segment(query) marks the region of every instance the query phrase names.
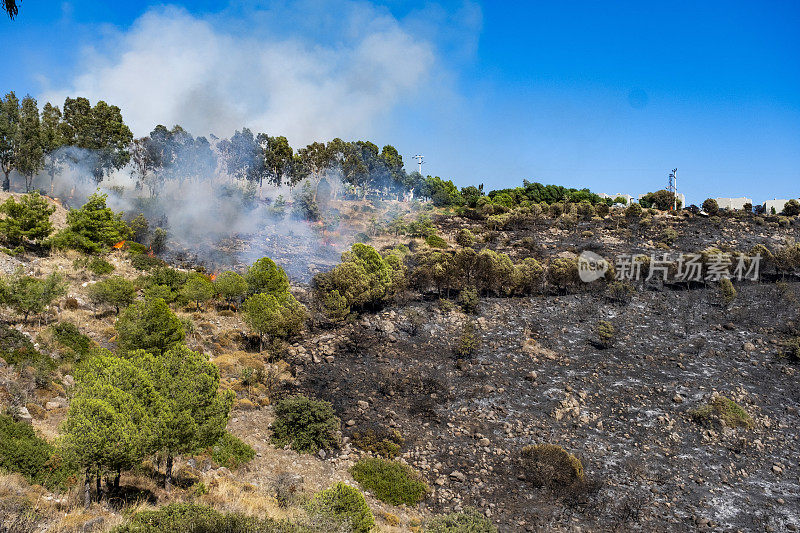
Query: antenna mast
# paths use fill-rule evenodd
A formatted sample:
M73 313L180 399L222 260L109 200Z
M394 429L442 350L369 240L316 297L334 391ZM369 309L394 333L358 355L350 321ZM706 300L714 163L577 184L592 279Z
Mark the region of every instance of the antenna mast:
M673 196L673 210L677 212L677 168L674 168L669 175L668 186L668 190Z
M418 154L412 157L417 160L419 168L419 173L422 174L422 166L424 163L424 156L420 154Z

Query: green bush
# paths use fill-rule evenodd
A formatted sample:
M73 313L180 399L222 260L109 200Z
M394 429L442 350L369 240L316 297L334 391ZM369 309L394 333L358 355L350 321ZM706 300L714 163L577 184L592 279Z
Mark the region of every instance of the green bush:
M460 292L458 298L458 302L465 313L475 314L477 312L479 303L479 298L477 289L473 287L466 287Z
M88 257L77 258L73 263L73 269L80 270L84 269L89 271L96 275L105 275L114 271L115 267L109 262L101 257L93 256Z
M0 470L19 473L26 477L30 482L44 485L52 489L65 487L76 472L57 455L54 447L36 435L32 426L24 422L17 422L7 415L0 415Z
M696 421L701 423L718 422L725 426L732 427L742 427L749 428L753 426L753 421L751 417L742 407L732 400L722 395L719 395L712 398L710 402L695 409L690 412L690 416Z
M9 197L0 207L0 214L6 215L0 221L0 236L11 246L16 247L21 245L26 241L38 243L47 238L53 232L53 226L50 219L56 208L48 203L46 199L40 196L38 191L21 197L18 204L14 197Z
M108 305L114 308L116 313L119 314L120 309L129 306L134 302L136 294L136 290L133 282L121 276L113 276L106 279L90 285L87 290L89 298L95 305Z
M77 326L68 322L61 322L50 326L49 330L56 344L63 352L62 358L71 361L78 361L90 355L92 351L98 347L97 343L87 336L81 333Z
M154 354L162 354L171 348L182 343L185 337L185 333L181 321L169 308L165 301L161 299L154 299L134 303L121 313L115 324L118 333L117 338L117 344L121 350L126 351L141 349Z
M10 307L27 321L30 315L38 315L44 312L53 301L66 293L67 286L60 274L54 273L43 279L27 276L19 272L0 281L0 298L2 302Z
M477 510L472 508L468 508L461 512L456 512L445 515L435 517L426 524L424 531L426 533L497 533L497 528L484 516Z
M355 488L340 482L335 485L316 494L307 506L308 512L313 515L319 515L347 525L352 533L368 533L375 525L374 517L363 495Z
M287 522L256 518L237 513L223 514L210 507L187 503L175 503L150 511L144 511L137 513L130 518L128 522L112 530L115 533L274 533L299 533L307 530Z
M44 363L54 366L51 359L37 350L29 338L22 333L4 324L0 324L0 355L9 365L19 365L23 363L33 365Z
M456 242L459 246L466 247L470 247L474 245L475 241L475 235L468 229L462 229L457 232L456 237Z
M392 459L398 456L405 440L397 429L388 429L380 427L368 427L368 428L354 432L352 436L352 441L355 446L363 450L371 452L377 455L388 459Z
M424 499L428 491L428 487L410 467L401 463L380 458L363 458L354 465L351 470L353 477L364 489L372 492L379 500L392 505L415 505Z
M106 206L107 195L93 194L84 206L79 209L71 210L67 216L67 227L56 234L52 238L52 246L63 249L69 248L95 254L100 252L105 248L129 238L133 234L131 230L121 217L121 213L115 213Z
M436 248L447 248L448 246L446 241L441 237L437 235L429 235L425 240L429 247Z
M735 299L737 295L737 292L732 283L730 279L726 278L721 278L719 282L719 291L721 299L725 305L730 305Z
M480 346L480 339L476 334L474 325L470 322L466 322L463 327L460 336L458 337L455 350L457 355L463 357L468 357L474 354Z
M538 444L531 446L527 446L522 449L520 463L527 480L538 486L559 487L570 486L584 481L584 473L581 461L558 445L548 444Z
M156 267L167 265L164 261L157 257L141 253L130 253L129 257L132 265L135 269L143 271L148 271Z
M599 320L596 326L597 346L604 348L608 348L612 346L616 337L616 330L611 322L604 320Z
M276 420L272 424L273 433L272 440L278 446L290 445L292 449L302 453L315 453L321 449L328 449L338 445L338 434L340 427L340 419L335 416L333 408L329 402L318 400L313 400L301 394L281 400L277 403L275 409Z
M254 449L238 438L227 431L213 447L211 457L219 465L233 469L249 462L255 457L255 453Z

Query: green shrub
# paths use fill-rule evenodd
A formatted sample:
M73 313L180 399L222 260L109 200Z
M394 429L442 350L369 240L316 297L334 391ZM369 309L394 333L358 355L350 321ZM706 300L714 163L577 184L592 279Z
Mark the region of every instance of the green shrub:
M47 238L53 232L53 226L49 218L55 211L55 206L50 205L46 199L40 196L38 191L21 197L18 204L14 197L9 197L0 207L0 214L6 215L0 221L0 235L11 246L20 246L26 241L38 243Z
M457 340L456 349L456 355L463 357L468 357L474 354L480 346L480 340L476 334L474 325L470 322L466 322L463 327L460 335Z
M10 307L27 321L30 315L38 315L44 312L53 301L66 293L67 286L60 274L54 273L43 279L23 275L20 270L15 274L0 281L0 295L2 302Z
M425 238L426 242L430 247L435 248L447 248L448 246L446 241L441 237L437 235L431 235Z
M625 215L626 219L632 220L636 220L641 218L643 211L641 206L637 203L631 203L625 210Z
M355 488L340 482L335 485L316 494L308 504L307 509L310 514L322 516L344 524L354 533L368 533L375 525L374 517L363 495Z
M735 299L737 295L737 292L732 283L730 279L726 278L721 278L719 282L719 291L721 299L725 305L730 305Z
M118 242L128 239L133 232L121 218L121 213L115 213L106 206L107 195L93 194L84 206L70 211L67 216L67 227L56 234L52 238L52 246L63 249L70 248L93 254L101 252L104 247L109 247Z
M36 435L32 426L25 422L17 422L7 415L0 415L0 470L19 473L26 477L30 482L44 485L52 489L65 487L76 472L68 465L57 455L54 447Z
M718 204L715 199L709 198L702 203L702 208L708 215L713 216L719 212L719 208Z
M474 245L475 241L475 235L468 229L462 229L457 232L456 237L456 242L459 246L466 247L470 247Z
M87 290L89 298L95 305L108 305L114 308L116 313L119 314L120 309L129 306L134 302L136 294L136 290L133 282L121 276L113 276L106 279L90 285Z
M118 333L117 338L117 344L121 350L126 351L141 349L154 354L162 354L171 348L182 343L186 337L181 321L169 308L165 301L161 299L154 299L134 303L121 313L115 324Z
M392 459L398 456L405 440L397 429L388 429L380 427L368 427L368 428L354 432L352 436L352 441L355 446L365 451L371 452L377 455L388 459Z
M696 421L702 423L717 422L729 427L742 427L749 428L753 426L753 421L751 417L742 407L732 400L722 395L717 395L708 403L690 411L690 416Z
M255 450L237 437L226 431L217 443L213 447L211 457L219 465L233 469L249 462L255 457Z
M54 367L50 358L37 350L31 341L27 336L5 324L0 324L0 355L9 365L19 365L23 363L34 365L40 362L44 362Z
M73 263L73 269L80 270L84 269L89 271L96 275L105 275L114 271L115 267L109 262L101 257L93 256L77 258Z
M147 247L144 245L134 241L126 241L126 245L129 255L143 254L147 254Z
M786 349L783 354L784 357L787 357L794 361L800 361L800 337L796 337L786 342Z
M604 320L599 320L596 326L597 346L604 348L608 348L612 346L616 337L616 330L611 322Z
M272 424L273 433L272 440L278 446L288 446L301 453L315 453L321 449L330 449L338 444L338 434L340 427L340 420L335 415L332 405L328 402L320 400L313 400L301 394L281 400L277 403L275 409L276 420Z
M468 287L463 289L459 294L458 301L464 312L472 314L476 313L479 305L479 298L477 289L473 287Z
M56 344L63 352L62 358L71 361L78 361L90 355L92 351L98 347L97 343L87 336L81 333L77 326L69 322L61 322L50 326L49 330Z
M148 271L156 267L167 265L164 261L157 257L142 253L130 253L129 256L133 268L143 271Z
M247 516L237 513L224 514L209 507L187 503L175 503L150 511L144 511L137 513L130 518L128 522L112 530L115 533L273 533L300 533L305 529L289 523Z
M527 480L538 486L557 487L570 486L584 481L583 467L579 459L559 446L551 444L539 444L525 447L521 451L520 463Z
M415 505L424 499L428 491L428 487L410 467L399 462L378 458L363 458L354 465L351 470L353 477L363 488L373 493L379 500L392 505Z
M424 531L426 533L497 533L497 528L484 516L477 510L472 508L468 508L461 512L456 512L445 515L435 517L426 524Z

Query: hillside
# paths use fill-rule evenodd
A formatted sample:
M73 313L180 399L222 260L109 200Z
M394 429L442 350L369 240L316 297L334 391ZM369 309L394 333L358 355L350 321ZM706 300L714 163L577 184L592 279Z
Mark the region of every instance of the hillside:
M221 461L220 444L174 457L175 487L166 490L160 451L123 470L117 491L84 506L83 472L74 470L61 487L46 487L9 470L0 476L0 521L8 531L110 531L138 512L180 502L210 506L220 512L283 520L321 531L307 500L340 481L362 490L380 531L427 531L434 517L473 508L501 531L595 531L796 530L800 525L800 466L798 365L790 343L800 335L799 218L722 214L714 217L647 211L635 218L616 208L606 215L582 217L568 206L563 215L522 208L491 215L416 204L400 211L401 229L387 227L400 202L334 201L332 207L348 215L348 223L313 270L297 262L308 256L291 243L270 255L291 274L290 294L309 311L299 331L266 335L264 346L248 320L244 298L224 301L216 284L213 296L192 301L185 287L191 279L218 280L223 270L205 260L194 264L173 245L160 254L179 269L171 271L129 240L117 250L107 244L100 255L114 270L91 263L88 255L72 249L29 246L23 253L0 254L2 269L11 281L16 267L40 280L55 272L63 279L64 289L45 310L24 319L6 299L0 361L0 409L31 425L38 436L58 446L71 405L80 388L80 366L100 356L88 349L76 356L81 337L59 338L53 326L70 323L99 347L122 354L117 311L92 297L92 286L116 276L134 282L136 301L152 301L158 285L174 298L169 307L185 329L185 345L218 368L220 389L235 394L226 429L253 449L251 460ZM732 297L717 280L682 283L579 281L576 256L587 249L609 259L625 254L696 253L713 250L732 256L767 249L759 281L735 281ZM340 422L338 443L302 454L272 440L279 402L299 393L329 402ZM309 282L311 274L330 270L356 237L381 252L383 293L373 301L350 300L344 314L327 301L347 268ZM397 505L353 477L360 458L393 456L429 487L419 503ZM547 463L530 461L526 446L553 444L580 461L580 473L564 466L561 455ZM66 229L66 211L57 203L51 219L56 231ZM19 354L20 338L19 331L39 356ZM258 238L242 234L243 242L254 243L270 235L267 228ZM367 249L351 249L344 262ZM355 292L360 279L345 278ZM233 268L245 275L249 263Z

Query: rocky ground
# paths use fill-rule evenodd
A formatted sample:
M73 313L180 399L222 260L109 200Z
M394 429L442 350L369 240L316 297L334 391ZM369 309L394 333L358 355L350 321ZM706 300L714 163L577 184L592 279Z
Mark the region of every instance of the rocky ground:
M694 530L699 527L723 531L794 531L800 524L800 441L797 430L800 393L797 368L780 358L780 325L796 307L798 285L780 297L771 286L743 286L732 310L721 309L713 290L644 292L623 307L592 295L485 300L475 319L482 345L472 358L456 359L453 348L463 322L474 318L423 303L412 306L426 315L428 321L416 335L408 334L402 307L363 320L318 345L299 350L305 364L299 375L301 387L330 400L352 431L371 423L398 428L407 440L403 458L423 473L435 490L428 506L439 511L470 505L484 510L508 531L544 530L556 526L578 526L591 530ZM558 443L581 458L593 485L581 494L554 494L527 484L515 460L522 446L540 442ZM700 425L688 413L717 392L737 401L755 420L752 430ZM620 336L609 350L593 346L594 326L598 318L611 319Z

